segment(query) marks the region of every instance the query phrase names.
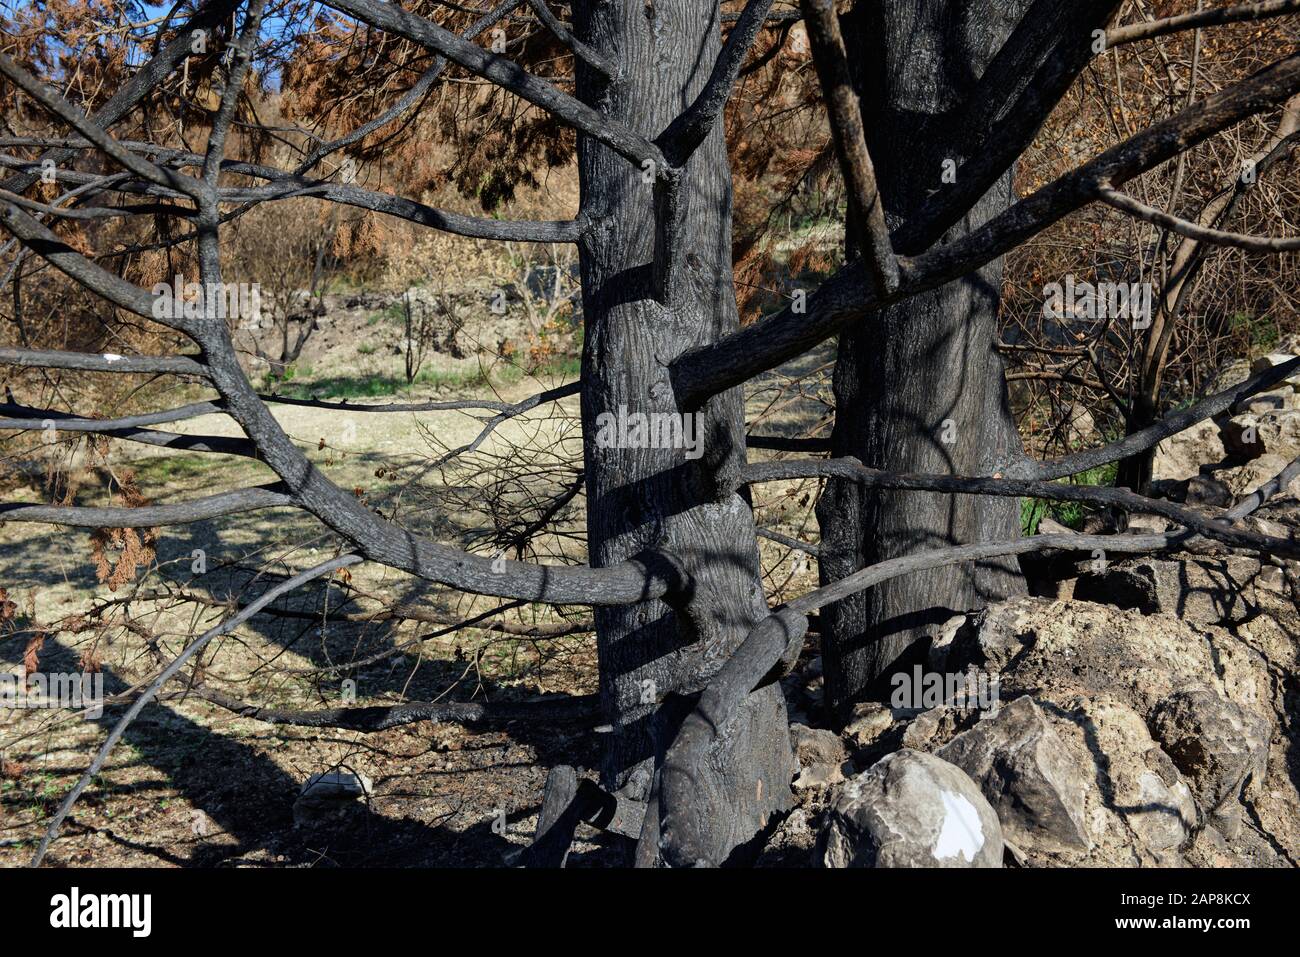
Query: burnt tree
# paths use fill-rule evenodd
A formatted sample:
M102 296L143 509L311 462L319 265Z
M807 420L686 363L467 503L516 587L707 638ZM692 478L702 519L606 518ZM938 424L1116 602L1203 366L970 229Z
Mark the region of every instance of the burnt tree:
M60 137L14 137L0 194L0 223L22 248L125 313L158 323L196 347L180 355L127 357L3 346L0 361L11 366L195 376L211 397L186 406L115 419L7 403L0 428L22 432L56 420L58 428L191 451L254 456L275 471L276 481L167 505L100 507L22 502L0 504L0 519L112 530L187 523L263 508L299 508L336 534L340 554L270 590L192 642L140 692L55 816L34 860L39 863L69 810L132 719L173 678L227 708L274 723L373 730L415 720L483 720L492 708L414 702L394 708L285 712L232 701L181 670L212 641L257 613L285 590L367 560L467 593L593 609L600 664L600 720L609 727L601 786L578 783L570 768L553 771L531 864L562 863L571 829L583 820L635 839L638 864L716 865L728 862L789 803L793 761L777 679L801 652L811 613L821 610L839 707L896 658L926 621L1016 588L1015 557L1032 551L1159 551L1200 536L1265 553L1300 556L1300 545L1234 524L1300 473L1300 462L1216 517L1126 491L1061 485L1052 480L1134 455L1291 374L1283 365L1110 444L1042 463L1022 455L992 347L1001 256L1091 202L1124 203L1123 185L1232 125L1271 112L1300 90L1300 53L1293 53L1125 139L1020 200L1009 187L1015 161L1095 49L1097 30L1109 41L1114 3L860 4L841 28L833 6L813 0L803 8L850 202L852 258L803 301L740 327L731 272L731 175L719 120L758 34L796 15L759 0L727 13L711 0L573 1L565 23L541 0L530 0L531 20L574 56L574 95L526 70L487 40L495 25L523 15L523 0L509 0L450 31L421 4L336 0L321 4L361 30L435 54L430 68L386 111L287 170L225 155L247 76L264 43L263 3L197 3L189 22L167 23L151 57L104 107L89 116L14 58L0 53L0 74L61 128ZM239 365L229 328L208 302L198 315L157 314L153 297L58 232L94 198L114 215L171 215L188 225L203 289L222 286L221 226L239 210L295 196L342 204L476 239L577 244L586 329L581 381L496 410L492 424L561 396L581 392L589 554L586 564L545 564L472 554L405 527L333 483L284 432ZM319 171L322 160L418 107L441 74L451 70L487 81L576 131L581 200L576 219L525 222L456 214ZM833 458L748 462L741 388L751 379L839 335L838 408ZM832 488L820 508L827 556L823 587L774 609L763 592L749 486L799 476L824 476ZM191 32L230 22L219 100L202 153L116 137L113 127L191 56ZM1045 535L1019 539L1013 511L1019 496L1089 502L1165 515L1176 527L1153 536ZM704 455L643 441L611 444L599 439L603 415L698 416ZM1246 5L1137 25L1138 38L1296 10L1292 2ZM170 434L157 426L217 411L233 418L245 438ZM50 160L69 191L50 203L34 190ZM536 720L590 715L589 701L537 707ZM1261 248L1261 238L1216 232L1205 241ZM874 650L860 639L885 629L894 637ZM78 167L80 156L95 156L109 172ZM1204 235L1177 219L1171 230Z

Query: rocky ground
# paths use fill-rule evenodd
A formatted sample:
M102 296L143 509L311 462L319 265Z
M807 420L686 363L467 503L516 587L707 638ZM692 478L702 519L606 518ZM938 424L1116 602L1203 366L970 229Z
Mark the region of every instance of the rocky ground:
M952 621L931 648L928 669L938 672L980 671L997 678L1000 699L992 709L945 705L921 710L873 702L859 705L842 734L797 724L792 732L803 770L795 783L800 805L780 826L766 853L768 863L842 866L1294 866L1300 858L1300 751L1295 723L1300 696L1294 580L1250 559L1199 555L1125 563L1109 568L1091 590L1092 600L1025 597ZM812 708L820 692L819 661L786 681L793 700ZM970 835L956 853L942 853L940 834L953 826ZM1128 607L1136 584L1153 597L1140 607ZM965 816L952 809L959 796L972 811Z
M1215 504L1250 490L1282 470L1300 451L1300 374L1295 374L1272 390L1255 395L1231 414L1206 420L1160 444L1153 466L1157 492L1180 501L1190 491L1193 499ZM1280 343L1273 352L1250 363L1243 360L1227 365L1206 388L1207 395L1236 385L1264 367L1282 363L1300 354L1300 337L1292 336Z
M815 656L784 681L796 722L791 734L801 766L795 809L777 825L760 861L770 866L1072 867L1077 866L1295 867L1300 860L1300 562L1249 557L1209 544L1190 554L1036 567L1030 595L953 619L932 636L925 672L979 676L997 684L993 705L958 697L927 707L898 707L897 702L860 704L841 734L820 726L821 660ZM1300 376L1161 445L1155 462L1155 493L1198 507L1222 506L1271 477L1300 454ZM1293 537L1300 526L1300 481L1249 519L1262 532ZM1226 369L1213 388L1227 388L1263 366L1292 359L1296 342L1286 351ZM1162 519L1139 515L1133 528L1163 530Z

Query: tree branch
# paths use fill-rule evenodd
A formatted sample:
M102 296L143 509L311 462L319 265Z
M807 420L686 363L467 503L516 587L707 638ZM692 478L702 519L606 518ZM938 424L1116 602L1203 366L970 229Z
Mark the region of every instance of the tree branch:
M44 858L61 825L77 800L102 767L117 742L141 711L156 695L159 689L176 675L188 660L201 651L213 639L232 630L279 596L315 579L339 569L360 563L362 558L356 555L346 555L328 561L301 573L269 590L244 610L206 632L187 647L163 670L136 700L112 729L90 765L67 795L51 821L31 861L31 867L38 867Z
M198 403L181 409L106 420L83 419L61 411L31 408L11 403L0 403L0 411L23 416L15 419L0 419L0 430L58 430L99 434L118 439L178 451L229 454L252 458L257 458L257 447L246 438L196 434L184 434L144 428L151 420L166 422L225 410L213 403Z
M522 721L532 724L551 723L575 723L590 727L597 722L599 714L599 695L568 696L559 695L527 701L477 702L409 702L386 706L351 707L314 710L275 709L242 702L204 685L195 685L190 690L193 695L242 717L271 724L319 728L331 728L368 733L374 733L418 722L470 724Z
M200 182L149 163L123 147L75 106L51 90L22 68L4 53L0 53L0 71L48 112L69 125L122 167L141 178L176 191L197 200L204 192Z
M1248 398L1286 379L1300 368L1300 356L1260 371L1241 383L1200 401L1183 410L1171 413L1152 425L1099 448L1085 450L1055 459L1033 464L1030 476L1039 479L1053 479L1080 473L1130 456L1155 446L1161 441L1202 421L1232 409Z
M0 346L0 364L28 368L52 368L102 372L186 375L200 377L207 376L206 367L192 359L184 357L162 357L119 355L111 353L93 354L43 350L34 350Z
M899 287L898 263L891 242L873 164L865 140L860 103L854 90L834 0L801 0L814 61L822 88L834 141L851 206L850 221L864 233L858 238L876 288L887 294Z
M671 363L670 371L680 406L686 410L697 408L705 399L795 357L849 325L884 307L971 272L1095 199L1097 183L1123 183L1247 117L1265 111L1300 90L1300 54L1294 54L1144 130L1041 189L966 236L914 258L900 257L901 284L892 295L875 288L862 263L854 260L836 272L806 302L806 314L796 314L790 307L704 346L687 351Z
M185 524L233 514L295 504L282 482L216 494L182 503L136 507L104 507L58 506L20 503L0 503L0 522L37 522L87 528L142 528Z
M1199 10L1177 16L1113 28L1107 31L1105 42L1108 49L1129 43L1158 37L1185 30L1251 20L1262 20L1300 11L1300 0L1267 0L1260 2Z
M748 464L741 473L743 482L748 483L818 477L833 477L855 482L865 487L1007 497L1029 497L1060 501L1075 501L1115 507L1126 511L1160 515L1216 541L1232 546L1291 557L1300 557L1300 539L1275 537L1229 526L1217 518L1209 519L1188 508L1165 500L1149 498L1123 488L1078 485L995 476L981 477L888 472L871 468L852 458L787 461Z
M1263 253L1276 253L1300 250L1300 237L1265 237L1235 233L1204 226L1175 216L1143 203L1105 184L1097 186L1098 198L1112 207L1145 222L1161 226L1186 238L1215 245L1227 246Z
M756 36L762 28L773 0L749 0L722 48L703 89L689 107L672 121L655 141L671 166L681 166L704 141L730 97L741 68Z
M608 78L615 79L619 74L618 65L573 35L552 13L544 0L528 0L530 6L548 30L579 59Z
M410 13L393 3L385 3L378 0L326 0L326 5L393 35L400 36L439 52L450 60L544 110L615 151L639 166L649 158L659 171L669 166L659 148L620 124L610 120L580 101L525 71L508 59L497 56L425 19Z
M106 131L123 118L183 61L191 55L193 33L197 30L209 30L228 19L238 5L239 0L201 0L192 17L178 29L176 36L161 47L154 56L137 70L90 120ZM20 193L37 180L37 174L27 173L9 177L0 184L5 189ZM48 159L57 164L72 155L70 150L55 149L42 155L35 165L39 170L41 162Z
M1105 26L1120 5L1116 0L1075 0L1063 4L1056 0L1036 0L979 80L959 116L944 115L933 135L949 145L949 157L958 163L955 183L936 183L936 192L897 230L893 238L895 249L913 255L931 246L989 190L1029 146L1056 105L1094 56L1093 31Z

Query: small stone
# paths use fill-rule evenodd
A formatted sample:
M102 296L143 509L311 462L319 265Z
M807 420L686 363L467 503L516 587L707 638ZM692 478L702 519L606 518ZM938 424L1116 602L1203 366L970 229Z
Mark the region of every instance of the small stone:
M844 780L843 767L847 757L843 741L836 733L825 729L815 729L796 724L790 727L791 745L801 770L793 784L796 789L829 787Z
M335 770L312 775L304 785L292 808L295 825L304 826L345 814L373 793L373 783L367 775Z
M1204 475L1197 475L1189 479L1183 501L1187 504L1194 504L1222 507L1230 506L1234 500L1234 496L1226 484L1210 476Z
M1251 460L1259 457L1268 451L1260 425L1260 417L1252 414L1244 414L1221 423L1219 433L1224 449L1231 458L1242 460Z
M938 733L947 709L942 707L929 710L918 714L908 725L904 731L902 738L903 747L918 750L927 750L931 742Z
M850 720L844 729L844 735L853 747L860 749L871 746L893 725L894 715L890 708L881 703L872 701L860 703L854 707Z

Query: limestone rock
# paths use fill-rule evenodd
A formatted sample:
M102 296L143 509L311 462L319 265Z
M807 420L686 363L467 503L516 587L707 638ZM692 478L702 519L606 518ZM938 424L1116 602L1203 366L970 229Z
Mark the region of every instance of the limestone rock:
M1150 723L1155 737L1190 784L1202 813L1210 818L1228 803L1233 803L1245 787L1256 788L1265 777L1271 728L1264 718L1225 699L1209 687L1179 690L1158 705Z
M826 867L1001 867L1004 840L996 815L978 788L962 770L932 755L906 749L891 754L840 786L818 841L818 857Z
M764 846L754 865L760 868L782 868L815 866L813 854L817 841L814 816L806 807L796 807L778 823L775 830Z
M1177 853L1194 829L1198 817L1190 789L1170 759L1153 741L1140 714L1106 694L1089 699L1080 699L1063 713L1075 732L1068 738L1077 755L1081 749L1095 756L1097 780L1089 800L1094 842L1100 846L1100 862L1170 865L1181 863Z
M860 703L854 707L849 721L844 728L844 736L853 747L860 749L866 748L876 743L883 734L891 728L895 720L894 712L886 705L874 701Z
M1203 420L1190 428L1162 441L1157 447L1153 462L1153 479L1186 480L1199 473L1202 465L1222 462L1227 457L1218 428L1213 421Z
M1220 427L1220 439L1227 454L1234 459L1249 460L1257 458L1268 451L1261 430L1261 423L1265 415L1246 413L1223 422Z
M958 668L969 662L999 674L1002 697L1006 700L1030 693L1041 705L1048 701L1059 705L1080 695L1109 694L1143 716L1151 715L1156 704L1180 688L1209 684L1225 697L1252 711L1271 696L1268 673L1258 652L1219 627L1195 626L1171 614L1147 614L1088 602L1026 597L996 604L972 616L971 625L958 636L953 652Z
M1295 359L1295 355L1282 352L1276 352L1255 359L1250 366L1250 373L1253 375L1272 367L1284 364ZM1283 384L1295 392L1300 392L1300 371L1296 371L1283 380Z
M298 826L305 826L345 815L359 806L373 791L373 783L367 775L339 770L312 775L304 785L293 806L294 823Z
M964 770L976 782L997 813L1007 839L1021 847L1051 843L1063 846L1086 848L1090 844L1084 822L1084 795L1090 785L1085 770L1068 758L1058 735L1031 697L1025 695L1005 705L969 730L959 734L935 754Z
M1145 614L1167 614L1195 627L1232 625L1247 621L1256 613L1255 589L1260 582L1261 564L1256 558L1228 555L1223 557L1206 557L1183 561L1140 559L1109 564L1104 571L1084 573L1076 582L1073 593L1076 599L1138 610Z
M791 745L801 771L793 783L796 789L832 786L844 780L843 765L847 759L844 743L838 734L824 729L815 729L795 723L790 729Z

